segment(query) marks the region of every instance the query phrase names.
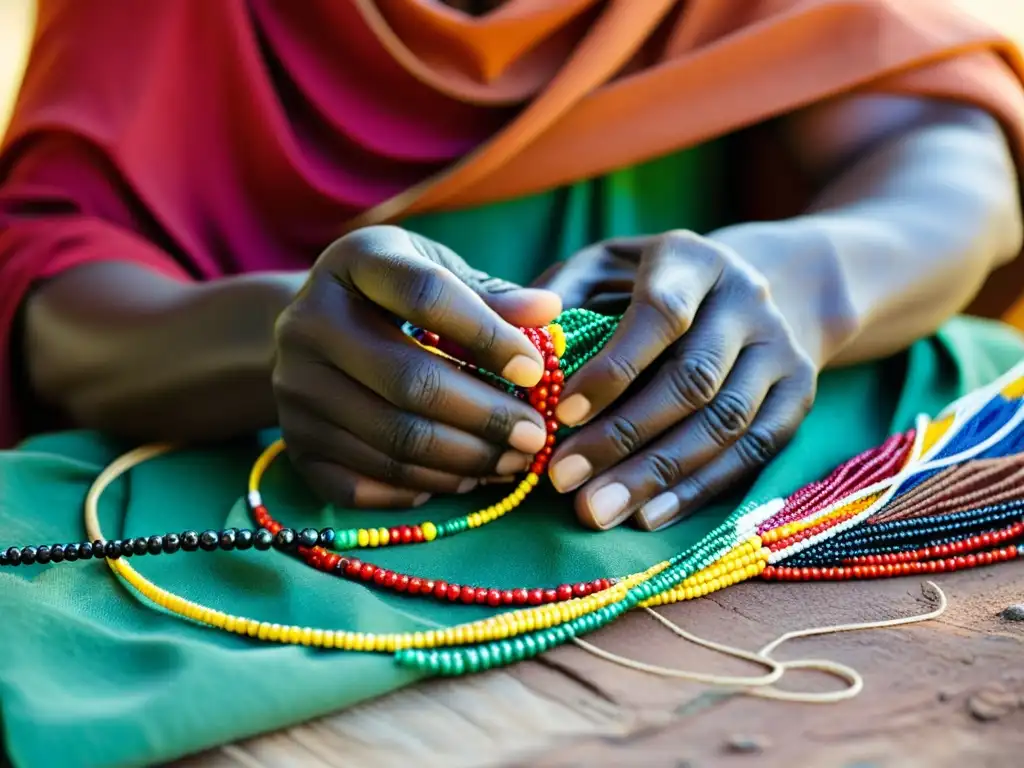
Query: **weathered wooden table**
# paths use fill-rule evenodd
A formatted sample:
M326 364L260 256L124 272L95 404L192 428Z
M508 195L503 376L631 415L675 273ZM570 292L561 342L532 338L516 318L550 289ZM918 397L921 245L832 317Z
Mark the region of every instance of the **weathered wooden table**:
M561 648L536 661L475 677L427 683L308 724L221 748L180 763L178 768L336 768L447 768L526 765L547 768L585 766L642 766L646 768L773 766L828 768L1024 767L1024 625L999 616L1008 605L1024 602L1024 561L937 578L951 604L940 620L918 625L797 640L779 650L778 658L826 658L852 665L865 676L865 691L856 699L839 704L815 705L765 701L647 675L609 664L575 647ZM663 609L671 619L700 636L754 650L785 631L819 625L872 620L927 612L932 607L916 577L885 581L835 584L744 584L693 602ZM635 615L588 639L608 650L662 665L744 675L754 669L685 643L645 615ZM817 674L796 672L782 684L820 690L837 684Z

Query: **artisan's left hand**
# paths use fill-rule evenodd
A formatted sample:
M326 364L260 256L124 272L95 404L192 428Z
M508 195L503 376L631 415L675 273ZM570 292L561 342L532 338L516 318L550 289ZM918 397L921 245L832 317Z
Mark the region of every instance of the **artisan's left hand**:
M577 489L576 508L580 520L592 528L607 529L634 517L639 526L652 531L683 518L771 459L792 436L813 402L817 371L773 301L765 278L726 246L688 232L670 232L661 236L612 241L587 249L543 281L543 286L563 294L567 304L586 304L590 296L624 284L623 264L634 264L630 301L617 332L605 348L567 383L556 413L566 425L587 425L559 446L552 458L550 476L557 490L564 493Z

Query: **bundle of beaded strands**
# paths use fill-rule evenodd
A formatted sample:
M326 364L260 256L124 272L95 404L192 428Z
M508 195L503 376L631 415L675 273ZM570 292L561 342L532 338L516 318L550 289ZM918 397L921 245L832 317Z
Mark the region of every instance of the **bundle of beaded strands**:
M104 538L97 519L97 501L106 487L133 466L173 449L169 445L144 446L117 459L97 478L85 503L86 528L91 541L61 545L12 547L0 553L0 565L55 562L104 557L112 571L158 608L195 622L262 641L394 654L397 663L439 675L459 675L510 664L572 641L608 660L662 674L721 683L724 679L651 667L608 654L579 639L626 613L699 597L753 577L771 581L847 580L948 572L1006 561L1022 556L1024 532L1024 362L992 384L955 401L934 419L919 415L914 428L844 463L825 478L782 498L740 507L695 546L641 572L574 584L519 587L463 585L387 570L350 556L351 550L426 543L484 526L521 504L543 474L560 426L552 416L564 381L600 349L617 327L617 318L570 309L547 328L523 330L545 357L546 373L537 388L521 390L492 373L463 362L463 355L429 332L407 327L407 333L423 346L530 403L545 417L549 443L509 497L480 511L455 519L388 528L294 531L274 519L263 503L258 486L265 470L285 446L274 442L254 464L247 499L257 528L145 536L109 541ZM424 599L512 608L487 619L422 632L373 634L276 624L228 614L168 592L141 575L127 560L134 556L231 549L286 552L329 574ZM919 621L939 615L946 601L936 586L940 608L915 618L790 633L753 655L697 639L656 614L676 634L771 668L762 678L724 678L735 686L767 685L780 677L784 667L812 666L812 662L775 662L768 652L790 637ZM815 667L846 677L852 684L846 695L860 690L857 674L841 665Z

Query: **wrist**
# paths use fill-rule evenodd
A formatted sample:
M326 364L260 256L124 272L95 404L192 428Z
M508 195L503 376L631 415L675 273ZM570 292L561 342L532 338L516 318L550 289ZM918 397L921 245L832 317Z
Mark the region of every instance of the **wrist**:
M799 345L820 371L856 337L861 325L860 313L850 293L835 244L830 237L805 218L779 222L760 222L733 226L710 233L709 239L726 245L767 280L773 301L789 325Z

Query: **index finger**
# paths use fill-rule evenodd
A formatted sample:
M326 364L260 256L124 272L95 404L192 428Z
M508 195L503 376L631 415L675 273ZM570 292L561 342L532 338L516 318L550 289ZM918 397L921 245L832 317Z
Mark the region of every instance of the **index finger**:
M371 258L352 259L346 267L354 287L368 299L402 319L436 334L458 345L472 354L474 363L495 372L514 384L530 388L539 383L544 371L544 361L540 353L520 330L506 321L484 302L477 293L448 269L422 254L409 234L399 228L382 228L360 243L361 249L370 251Z
M562 423L573 426L583 423L602 411L623 394L634 381L688 330L702 302L718 280L723 268L722 258L715 247L697 236L686 233L671 233L658 239L646 248L641 258L632 299L614 335L598 354L581 368L566 385L555 414Z

